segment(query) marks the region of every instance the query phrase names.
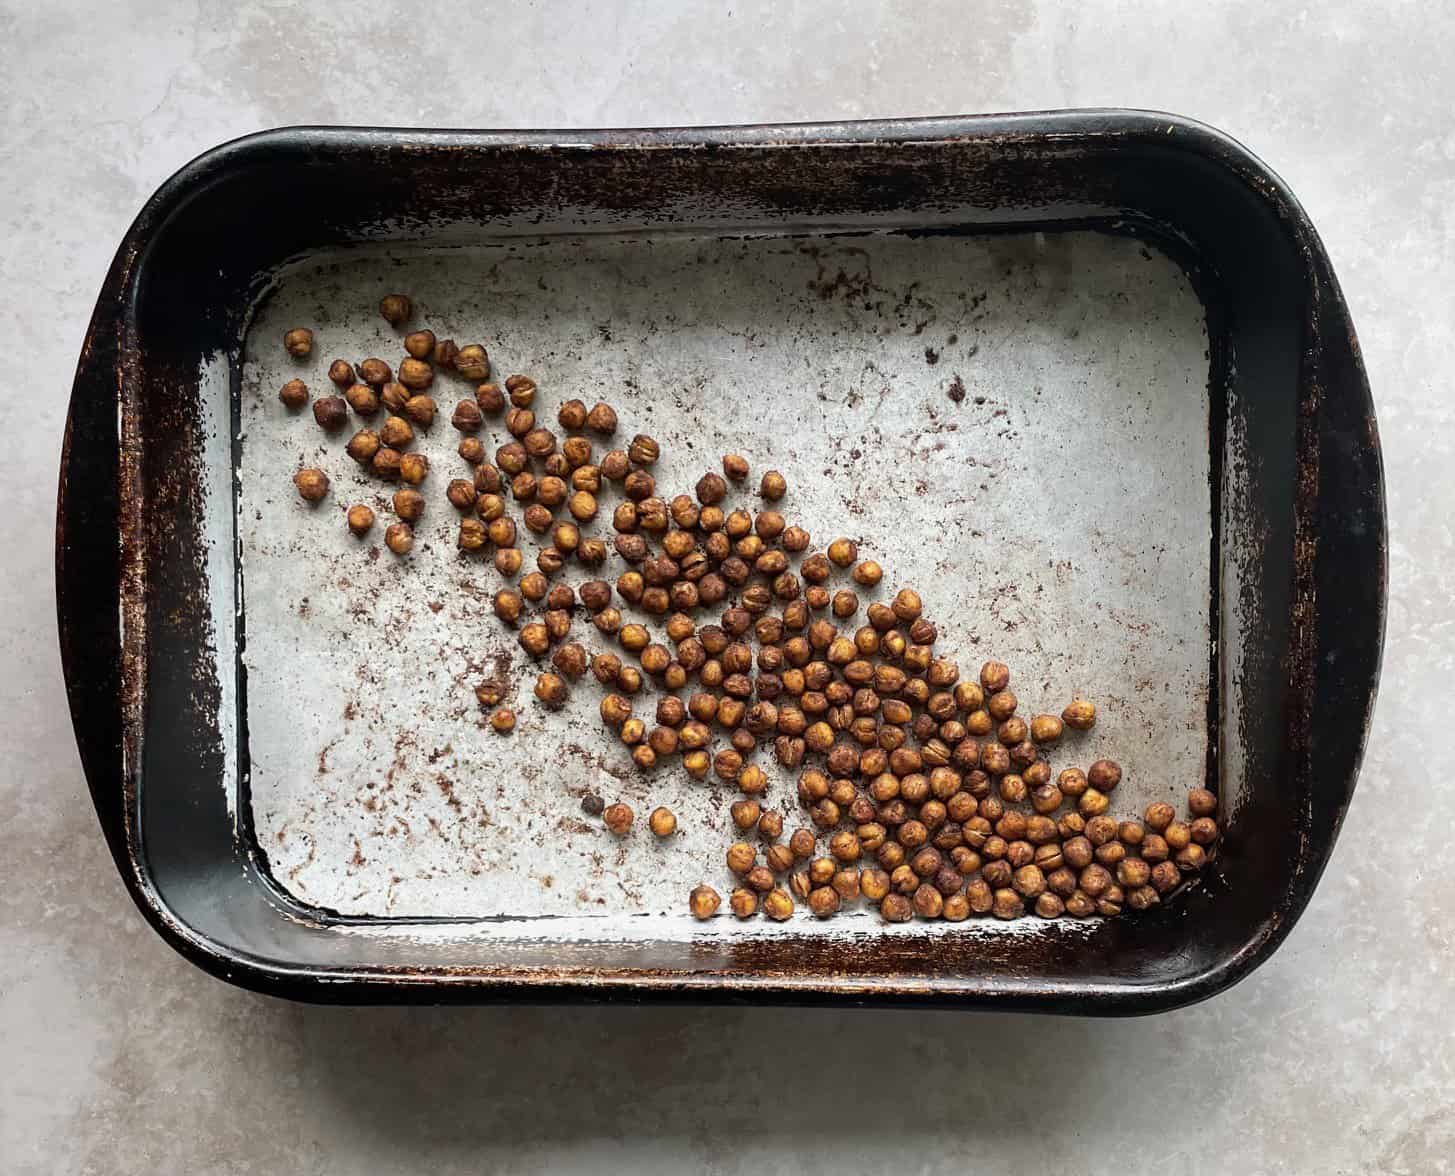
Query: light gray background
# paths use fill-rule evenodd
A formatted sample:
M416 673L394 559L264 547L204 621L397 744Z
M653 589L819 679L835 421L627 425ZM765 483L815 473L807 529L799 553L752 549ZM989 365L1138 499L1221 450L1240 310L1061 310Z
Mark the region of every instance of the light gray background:
M626 1170L797 1173L880 1171L1446 1172L1455 1153L1455 954L1445 860L1455 819L1448 685L1455 675L1452 539L1455 421L1449 385L1455 279L1455 76L1445 62L1455 19L1441 4L944 3L459 5L305 15L278 4L23 4L0 6L0 335L11 358L0 404L0 500L7 505L0 646L0 1171L127 1173ZM292 1006L238 992L182 963L141 923L104 852L73 749L56 655L51 574L54 482L68 385L91 304L119 237L146 195L192 154L239 133L290 122L487 126L635 125L932 114L1095 105L1158 107L1207 120L1247 142L1290 182L1321 229L1352 305L1377 399L1391 496L1391 595L1383 693L1361 784L1330 870L1308 912L1276 957L1242 985L1207 1004L1149 1021L1101 1022L965 1015L713 1010L328 1010Z

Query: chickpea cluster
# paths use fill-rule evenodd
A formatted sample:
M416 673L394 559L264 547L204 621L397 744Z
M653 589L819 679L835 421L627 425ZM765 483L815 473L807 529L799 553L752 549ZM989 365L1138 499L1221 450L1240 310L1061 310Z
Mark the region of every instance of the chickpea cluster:
M406 335L397 374L383 360L334 361L328 376L343 394L314 401L314 418L327 431L386 412L382 426L358 430L345 449L379 478L402 482L384 542L397 555L410 551L429 461L407 447L437 416L429 390L437 372L451 372L478 385L449 414L465 469L443 495L459 516L458 549L491 561L504 583L492 596L493 613L540 668L532 693L542 708L565 708L582 688L600 687L599 720L644 773L675 765L692 781L714 780L738 792L727 815L735 839L725 852L733 917L787 920L801 905L820 919L868 901L884 920L1110 916L1150 908L1205 866L1219 839L1216 796L1201 787L1188 792L1185 820L1167 803L1150 804L1140 819L1117 820L1110 812L1123 770L1111 759L1053 770L1051 753L1097 723L1095 704L1074 698L1058 713L1023 713L1007 665L991 659L967 675L938 645L939 631L914 587L899 587L887 602L862 599L881 585L886 571L846 536L816 547L809 532L781 512L789 485L778 470L762 473L752 502L749 462L732 453L685 491L670 495L656 480L662 445L643 433L614 448L619 419L611 405L568 398L556 408L554 430L537 417L537 384L524 374L493 383L487 353L419 330ZM784 816L769 805L773 782L766 768L793 776L805 823L785 837ZM509 735L517 722L503 682L485 681L475 691L495 733ZM616 837L633 835L633 808L590 794L581 806ZM721 912L722 895L704 882L688 896L691 915L706 920ZM294 475L300 497L315 504L329 493L326 473L310 468ZM677 817L659 805L646 820L652 836L666 843L677 833ZM414 314L409 297L390 294L379 309L391 324L402 328ZM360 503L347 511L347 526L361 538L373 527L373 510ZM288 412L307 405L307 387L293 379L278 394ZM313 335L300 327L284 336L290 355L308 356ZM536 539L534 567L526 571L523 531ZM483 436L488 427L510 437L492 450Z

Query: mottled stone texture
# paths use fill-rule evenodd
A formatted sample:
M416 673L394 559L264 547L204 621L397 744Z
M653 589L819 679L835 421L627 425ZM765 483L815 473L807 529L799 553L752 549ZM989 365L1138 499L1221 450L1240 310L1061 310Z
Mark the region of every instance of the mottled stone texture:
M1128 1171L1421 1174L1450 1171L1455 1147L1455 1044L1446 1010L1455 998L1455 943L1439 864L1455 818L1453 726L1439 715L1455 672L1451 503L1455 501L1455 400L1449 385L1455 279L1455 75L1445 61L1455 14L1439 5L1102 3L735 4L441 5L427 18L421 8L202 3L4 4L0 4L0 152L7 184L0 210L0 329L10 360L0 426L11 456L0 467L7 516L0 687L6 761L0 788L0 1169L7 1173L635 1171L639 1172ZM237 992L182 963L141 923L104 852L73 749L56 656L50 564L56 461L72 364L110 254L143 198L181 162L219 141L269 125L308 122L475 126L647 125L922 114L1100 105L1158 107L1205 119L1248 143L1288 179L1321 229L1352 306L1380 411L1391 511L1391 593L1384 689L1362 781L1324 884L1286 946L1246 983L1205 1005L1150 1021L1110 1023L981 1016L769 1011L331 1010L290 1006Z

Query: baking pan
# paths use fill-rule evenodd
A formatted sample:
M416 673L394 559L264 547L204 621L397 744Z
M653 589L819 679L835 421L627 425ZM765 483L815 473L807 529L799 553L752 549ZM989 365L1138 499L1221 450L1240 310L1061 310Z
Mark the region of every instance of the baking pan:
M75 379L60 481L57 557L61 649L77 737L99 819L121 874L146 918L186 957L232 982L290 997L328 1001L669 1000L938 1005L1094 1013L1146 1013L1207 997L1249 972L1287 935L1325 865L1354 784L1377 681L1384 615L1385 519L1373 409L1347 310L1315 232L1282 182L1237 143L1183 118L1135 112L1068 112L893 122L656 131L501 133L302 128L264 133L210 151L163 184L126 235L101 293ZM663 479L679 486L732 448L789 475L789 511L818 535L847 530L897 578L918 584L962 662L1002 656L1038 708L1082 691L1100 700L1104 719L1075 755L1115 754L1127 768L1119 810L1205 782L1219 792L1227 834L1213 868L1169 903L1136 919L882 927L874 917L696 925L683 912L685 889L700 877L719 885L723 796L665 773L643 778L601 738L593 701L550 716L521 699L521 729L507 742L482 733L468 688L481 673L524 674L482 603L495 575L454 554L443 512L431 514L407 563L347 538L333 505L309 512L289 492L287 476L303 460L324 462L340 505L373 494L311 425L281 412L275 387L297 373L319 392L328 359L398 352L374 306L392 288L413 293L436 331L487 343L501 371L531 371L548 399L603 396L664 446ZM613 843L578 812L587 789L677 808L684 828L672 846ZM301 323L318 331L317 369L284 362L278 331ZM442 478L451 441L438 428L425 444Z

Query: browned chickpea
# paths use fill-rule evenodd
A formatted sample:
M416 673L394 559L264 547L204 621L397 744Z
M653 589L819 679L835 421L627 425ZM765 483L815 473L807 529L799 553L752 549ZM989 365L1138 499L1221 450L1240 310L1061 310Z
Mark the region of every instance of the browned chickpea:
M478 344L470 344L458 349L453 356L453 367L465 379L479 381L487 379L490 373L490 365L486 349Z
M831 542L826 551L829 561L841 568L849 568L857 558L858 552L857 545L850 539L842 537Z
M403 404L403 413L411 421L422 428L428 429L433 423L437 412L436 402L431 396L420 394L409 397ZM462 438L461 445L463 450L465 440L475 440L478 444L478 438ZM479 446L479 460L483 460L483 446ZM461 451L461 456L466 457L465 453Z
M1206 788L1191 788L1187 794L1187 803L1188 811L1195 817L1214 817L1217 811L1217 798L1215 794Z
M600 476L611 482L621 482L630 471L630 462L625 452L620 450L613 450L604 455L598 467Z
M411 357L421 360L427 360L432 358L437 341L433 331L426 329L412 332L405 336L404 343L405 350Z
M286 332L283 340L285 349L290 355L296 358L306 358L311 354L313 343L313 332L306 328L293 328Z
M1061 717L1066 726L1079 731L1086 731L1094 728L1096 717L1096 708L1093 703L1080 699L1074 699L1063 711Z
M1192 843L1206 847L1216 842L1219 832L1217 824L1213 818L1204 816L1196 818L1188 825Z
M375 388L380 388L391 381L393 377L393 371L387 363L375 357L370 357L360 362L357 366L358 375L364 383Z
M522 443L528 454L537 459L543 459L555 452L556 442L555 435L545 428L533 427L523 434ZM513 408L512 412L530 415L529 410Z
M765 914L776 921L784 921L792 916L794 909L794 903L788 892L780 888L776 888L770 891L763 900L762 907Z
M762 497L770 501L780 500L786 494L787 486L786 480L782 474L775 470L766 471L761 479L759 492Z
M378 393L378 401L389 413L397 415L402 413L410 397L410 391L402 384L390 381L383 386Z
M607 807L603 813L603 821L609 831L618 836L624 835L631 829L634 819L634 813L630 806L622 802L618 802Z
M761 807L756 800L748 799L735 802L730 806L731 819L736 827L745 831L753 827L761 817Z
M1005 691L1009 685L1010 677L1009 668L1003 663L992 660L984 663L980 671L980 681L982 686L987 694L995 694Z
M862 849L857 835L846 830L840 830L831 836L829 844L830 851L834 858L845 863L851 863L858 860L862 853Z
M1157 891L1149 885L1144 885L1133 889L1129 888L1126 893L1126 903L1131 909L1139 911L1147 909L1160 903L1160 897Z
M990 912L993 904L993 895L991 886L982 878L971 879L967 884L964 895L970 912L978 915L982 915Z
M514 729L516 721L515 711L503 707L494 711L490 717L490 724L495 733L502 735L510 734Z
M829 886L821 886L811 891L808 900L810 910L817 918L828 918L840 910L841 900L837 892Z
M606 436L614 433L618 425L618 419L615 410L603 402L599 402L587 413L586 426L591 430Z
M317 424L327 431L335 431L347 424L348 414L346 401L340 396L321 397L313 403L313 413Z
M426 503L422 494L418 491L408 487L404 487L394 493L392 501L393 509L399 519L411 523L415 522L423 515Z
M578 491L570 496L568 503L568 510L578 522L588 522L596 516L598 508L597 501L593 494L583 491Z
M860 872L841 871L835 875L835 888L846 901L851 901L853 896L845 894L838 881L841 874L854 873L858 892L871 901L877 902L883 899L890 891L890 877L884 870L876 868L871 868Z
M362 537L372 529L375 521L375 514L371 508L363 504L357 504L350 507L347 513L346 520L348 528L355 536Z
M479 431L483 424L483 418L481 410L476 402L472 400L461 400L455 407L452 414L451 423L458 430L465 433L474 433Z
M482 383L475 390L475 405L483 415L497 416L504 407L505 400L503 392L496 383Z
M1178 868L1184 872L1194 872L1203 868L1206 863L1206 853L1201 845L1192 842L1176 851L1173 859Z
M1076 918L1086 918L1096 913L1096 905L1092 897L1077 889L1064 899L1065 913Z
M317 503L327 495L330 484L328 476L320 469L310 467L298 470L293 479L299 497L309 503Z
M1001 722L997 729L997 737L1002 744L1009 748L1013 748L1025 740L1028 734L1028 724L1022 719L1013 716Z
M930 919L939 918L943 911L944 897L933 885L926 883L919 886L915 891L911 899L914 912L923 918Z
M387 294L380 301L380 312L387 322L394 326L398 326L405 322L413 315L413 305L411 300L407 295L399 294Z
M407 357L400 362L397 375L397 382L410 390L418 392L428 388L433 381L434 372L429 363L415 357Z
M563 704L567 697L567 689L565 681L559 676L553 673L542 673L538 678L534 688L535 697L548 707L557 708Z
M371 472L376 476L388 480L395 480L398 476L403 455L397 450L390 447L380 447L369 464Z
M554 449L554 439L548 432L546 436L551 438L550 448L541 448L542 442L537 438L528 443L527 439L535 432L535 416L532 410L512 406L506 413L505 420L506 429L519 441L531 456L543 457Z
M1031 739L1038 744L1054 744L1062 737L1064 725L1062 720L1053 715L1041 714L1033 717L1029 726L1029 734Z
M1064 797L1073 799L1078 798L1087 791L1089 784L1084 773L1078 768L1067 768L1060 773L1057 779L1057 787Z
M309 399L309 392L306 383L300 379L295 378L285 383L280 389L278 395L280 401L290 410L298 410L305 406Z
M756 892L744 887L739 887L732 891L729 901L730 908L735 917L739 919L746 919L751 917L757 912L759 900Z
M913 917L914 909L910 899L900 893L889 893L880 902L880 915L886 922L895 923L909 922Z
M881 566L873 560L866 560L855 565L850 577L857 583L865 587L873 587L882 581L883 573Z
M777 843L769 846L765 853L765 859L770 870L775 873L783 873L791 869L795 860L791 851L785 844Z
M372 416L378 412L380 405L379 394L370 386L361 383L350 386L344 393L344 398L355 413L361 416Z
M587 420L587 410L584 402L578 399L572 399L564 402L559 406L557 416L558 423L563 429L574 432L585 427Z
M544 622L531 622L522 627L518 638L518 642L522 649L533 657L541 657L549 650L551 639L550 630Z
M898 592L890 606L896 617L902 622L911 622L917 619L922 611L922 602L920 596L913 589L905 588Z
M1087 771L1087 779L1092 788L1104 793L1108 793L1114 790L1120 782L1122 775L1121 767L1113 760L1103 759L1093 763Z
M1149 885L1159 894L1165 894L1178 886L1181 881L1181 874L1176 864L1170 861L1162 861L1152 867L1149 876Z
M1009 920L1017 918L1024 914L1024 903L1020 895L1010 888L1002 888L994 891L991 912L996 918Z
M692 889L689 899L689 908L692 915L697 920L704 921L713 917L717 912L721 904L721 898L717 891L703 883Z
M767 789L767 777L762 768L754 764L750 764L743 767L739 773L737 783L740 790L749 795L755 795L762 794Z
M1034 911L1038 916L1049 919L1059 917L1066 909L1065 904L1059 896L1048 891L1039 895L1035 900Z
M1165 828L1162 835L1169 848L1174 854L1184 848L1191 843L1191 831L1188 825L1179 821L1174 821Z
M1118 883L1129 890L1149 884L1151 873L1151 866L1140 858L1127 857L1118 862L1115 868L1115 873Z
M1176 816L1175 809L1169 804L1162 802L1155 802L1147 807L1144 813L1143 818L1147 827L1160 833L1172 823Z

